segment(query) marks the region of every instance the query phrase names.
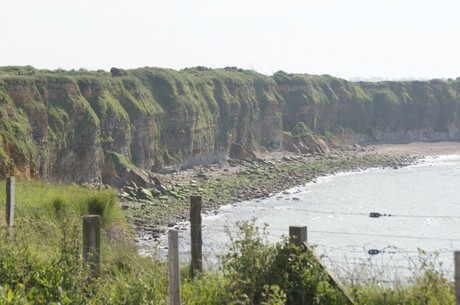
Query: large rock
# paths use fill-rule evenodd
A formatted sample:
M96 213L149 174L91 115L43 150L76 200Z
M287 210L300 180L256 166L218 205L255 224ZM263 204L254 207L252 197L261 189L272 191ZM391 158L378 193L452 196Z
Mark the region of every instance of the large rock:
M283 149L290 152L299 153L301 152L299 148L295 143L296 142L294 137L291 135L289 135L285 134L283 138Z
M304 154L308 154L312 153L311 151L302 140L299 139L297 142L297 145L296 145L301 153Z
M239 143L232 143L230 146L229 153L229 157L235 159L249 159L253 158L254 154L243 145Z
M322 139L316 136L309 134L307 135L306 135L301 138L302 140L309 149L309 153L315 153L321 155L330 154L330 149L327 143Z
M141 169L132 169L130 170L125 172L123 176L126 180L132 181L139 187L152 187L154 184L151 178L147 172Z
M147 188L154 187L155 183L154 179L145 171L141 169L129 169L131 170L126 170L117 176L113 177L113 178L110 182L113 187L120 188L126 186L131 186L137 189L138 187Z

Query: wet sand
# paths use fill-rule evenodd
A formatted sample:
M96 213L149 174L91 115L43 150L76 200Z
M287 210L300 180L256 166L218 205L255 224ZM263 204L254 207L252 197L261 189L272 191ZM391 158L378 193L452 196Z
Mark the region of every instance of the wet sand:
M439 142L415 142L403 144L375 144L366 146L367 148L374 149L378 154L403 155L432 156L447 155L460 154L460 142L454 141L443 141Z

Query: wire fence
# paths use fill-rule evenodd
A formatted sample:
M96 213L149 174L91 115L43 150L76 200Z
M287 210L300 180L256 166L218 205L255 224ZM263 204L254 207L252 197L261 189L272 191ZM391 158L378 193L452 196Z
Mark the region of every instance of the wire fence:
M321 257L321 261L344 283L352 286L357 285L375 284L393 286L407 282L427 271L434 271L450 280L454 280L453 254L456 248L445 248L434 251L409 250L392 245L388 245L377 249L374 244L362 245L351 244L351 245L338 246L312 243L314 250ZM207 240L205 231L203 241L203 265L210 270L218 270L222 267L221 258L227 254L229 240ZM156 253L165 259L167 251L163 237L158 240L139 244L141 255ZM190 263L190 254L191 242L188 230L182 230L179 241L179 249L183 263ZM213 227L213 231L218 230L225 234L226 230L236 230L237 226L219 228ZM279 228L274 231L285 233L278 235L280 239L286 237L288 230ZM364 234L364 236L373 236L373 234ZM409 238L417 238L415 235Z
M403 282L415 275L425 268L431 268L452 281L454 277L453 254L460 246L460 238L404 234L392 234L361 232L345 232L334 230L317 230L313 228L307 232L315 237L331 235L339 238L362 237L370 242L364 243L353 243L337 245L321 242L316 243L314 237L310 242L321 257L322 261L343 281L348 284L369 283L374 283L393 285ZM206 226L206 222L203 227L203 262L206 268L219 271L220 265L220 258L227 253L225 234L238 230L238 225L234 224ZM74 225L78 227L82 224L57 223L40 218L40 213L37 209L36 216L27 220L27 224L16 223L17 230L21 230L21 225L26 225L42 238L26 240L31 244L41 247L58 247L61 239L56 237L64 231L64 226ZM369 213L346 211L329 211L323 210L290 207L286 210L315 214L323 214L328 215L379 218L389 217L394 218L434 219L453 221L460 220L460 215L420 215L394 214L388 211L382 212L369 211ZM148 232L144 231L136 237L138 250L141 255L157 255L161 258L166 258L166 236L164 235L158 239ZM22 183L16 186L16 192L22 195L39 191L41 196L52 197L62 189L58 186ZM442 242L449 244L432 251L405 248L393 242L397 240L428 241ZM179 248L183 262L189 262L191 245L188 227L185 223L181 229ZM268 227L272 239L279 241L287 237L289 227ZM113 227L123 227L127 221L121 217L108 219L106 224ZM78 188L65 190L75 196L90 197L87 191ZM109 251L131 254L132 249L114 248ZM4 208L0 208L0 217L5 220ZM17 204L16 208L21 212L21 204ZM118 238L108 234L105 238ZM217 233L217 238L207 238ZM33 198L21 197L32 202ZM3 191L0 191L0 196L4 197ZM108 193L101 196L113 196ZM379 242L375 240L384 240Z
M312 242L316 252L320 255L322 260L343 282L353 285L366 283L395 285L412 279L425 271L435 271L449 280L454 280L454 266L453 253L457 250L460 239L428 236L362 233L316 230L309 230L310 235L333 235L339 238L344 235L365 237L372 241L366 244L353 244L337 245ZM226 251L225 245L228 241L223 240L224 233L239 229L234 223L224 226L218 226L204 227L204 236L220 233L217 237L210 240L204 239L204 262L209 268L218 269L219 265L219 256L225 255ZM434 250L410 249L391 244L394 240L409 240L417 241L438 241L447 242L451 245ZM268 227L269 235L279 241L286 237L288 230L284 228ZM186 230L182 232L181 249L184 257L188 257L190 244L189 237ZM376 239L385 241L376 243ZM144 248L144 253L150 252Z

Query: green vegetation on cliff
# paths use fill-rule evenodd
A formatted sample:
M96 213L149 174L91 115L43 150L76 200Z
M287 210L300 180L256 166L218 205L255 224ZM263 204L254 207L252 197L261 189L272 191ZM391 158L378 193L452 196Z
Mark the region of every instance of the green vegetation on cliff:
M251 150L279 149L283 143L283 131L290 131L301 121L313 134L322 135L327 140L345 130L352 130L360 141L399 141L460 139L460 120L458 114L460 99L460 81L444 80L402 82L350 82L327 75L319 76L278 72L271 77L251 71L236 68L212 69L201 67L189 68L179 71L157 68L141 68L132 70L112 69L111 73L100 71L39 70L27 67L0 67L0 175L14 174L29 177L40 177L51 181L80 182L116 176L116 168L112 167L110 153L120 154L135 166L148 170L160 170L169 166L187 168L201 163L221 161L227 157L231 145L235 143Z
M10 175L17 169L22 175L29 177L37 177L36 172L36 162L38 155L38 149L32 138L32 128L27 114L23 108L19 108L14 105L11 97L6 94L0 82L0 171L0 176Z
M327 75L317 76L302 74L290 74L280 71L273 75L286 102L286 106L284 114L284 130L290 130L297 122L302 121L315 133L323 134L343 128L349 128L363 135L368 141L400 141L423 140L460 139L460 123L457 113L460 103L460 82L452 80L410 81L361 82L355 83L332 77Z
M157 170L165 166L191 166L204 162L211 162L224 159L231 143L241 143L255 149L266 143L282 143L282 117L284 101L278 91L276 84L271 78L254 72L232 69L213 70L199 67L180 71L155 68L144 68L109 74L104 72L35 70L31 67L0 67L0 111L7 120L2 120L2 139L0 143L1 173L13 172L17 175L27 174L53 181L74 181L79 182L102 178L102 172L117 170L110 167L109 151L120 154L138 167ZM21 131L14 130L13 124L21 125ZM18 133L23 134L27 141L21 139Z

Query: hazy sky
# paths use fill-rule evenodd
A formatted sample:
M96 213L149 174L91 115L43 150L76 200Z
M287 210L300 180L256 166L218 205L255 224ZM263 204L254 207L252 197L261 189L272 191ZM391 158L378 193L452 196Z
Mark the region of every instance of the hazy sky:
M200 65L214 68L236 66L268 74L281 70L293 73L328 74L349 79L354 77L415 78L455 78L460 76L460 0L276 0L43 0L0 0L0 65L31 65L38 68L108 70L112 67L129 68L152 66L179 69Z

